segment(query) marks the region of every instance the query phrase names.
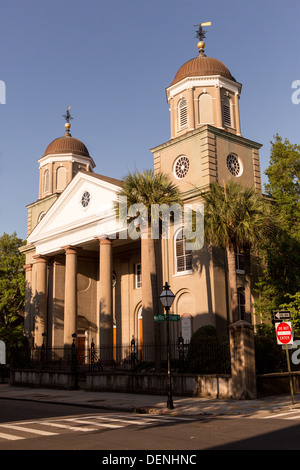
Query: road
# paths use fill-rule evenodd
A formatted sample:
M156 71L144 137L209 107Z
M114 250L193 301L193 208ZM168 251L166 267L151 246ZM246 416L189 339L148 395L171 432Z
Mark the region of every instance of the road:
M152 451L171 451L172 455L183 456L185 451L193 455L203 450L300 450L300 409L272 415L262 415L258 418L254 415L244 416L200 416L150 415L111 411L67 405L48 404L0 399L0 450L88 450L107 451L100 455L112 458L119 455L117 451L143 451L142 459L154 459Z

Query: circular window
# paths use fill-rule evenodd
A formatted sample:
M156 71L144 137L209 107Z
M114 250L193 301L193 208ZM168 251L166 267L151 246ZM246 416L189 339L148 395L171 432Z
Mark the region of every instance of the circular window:
M227 167L230 172L233 176L240 176L242 173L242 166L237 156L232 154L229 154L227 157Z
M87 207L90 201L90 193L86 191L85 191L82 196L81 201L81 203L84 208Z
M38 223L41 221L46 214L46 212L41 212L38 218Z
M174 168L174 172L175 176L179 179L181 179L185 177L189 169L189 159L185 156L181 156L175 161Z

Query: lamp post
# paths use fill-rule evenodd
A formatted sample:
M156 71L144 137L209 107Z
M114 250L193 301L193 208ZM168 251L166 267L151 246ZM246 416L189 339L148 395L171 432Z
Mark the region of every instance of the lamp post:
M168 409L173 409L172 390L171 376L170 353L170 342L169 319L169 312L170 308L173 303L175 296L171 290L167 282L163 285L163 290L160 296L160 300L163 306L166 311L167 333L167 351L168 383L168 394L167 405Z

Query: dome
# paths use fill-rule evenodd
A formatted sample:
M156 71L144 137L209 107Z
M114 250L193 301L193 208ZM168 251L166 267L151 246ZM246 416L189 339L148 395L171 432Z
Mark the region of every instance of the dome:
M199 56L188 61L180 67L175 77L170 86L174 85L186 77L218 75L228 78L235 81L234 77L231 74L227 67L220 61L216 59L208 57L204 55L199 55Z
M58 154L73 153L80 156L90 157L89 153L85 145L79 140L75 138L70 135L65 135L52 141L48 146L43 156L51 154Z

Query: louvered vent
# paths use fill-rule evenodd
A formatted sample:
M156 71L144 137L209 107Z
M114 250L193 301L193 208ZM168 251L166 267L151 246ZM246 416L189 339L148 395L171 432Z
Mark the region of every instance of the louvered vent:
M226 96L223 100L223 125L227 127L231 127L231 117L230 102L228 98Z
M187 103L185 99L184 98L180 101L179 106L179 128L180 130L187 127Z

